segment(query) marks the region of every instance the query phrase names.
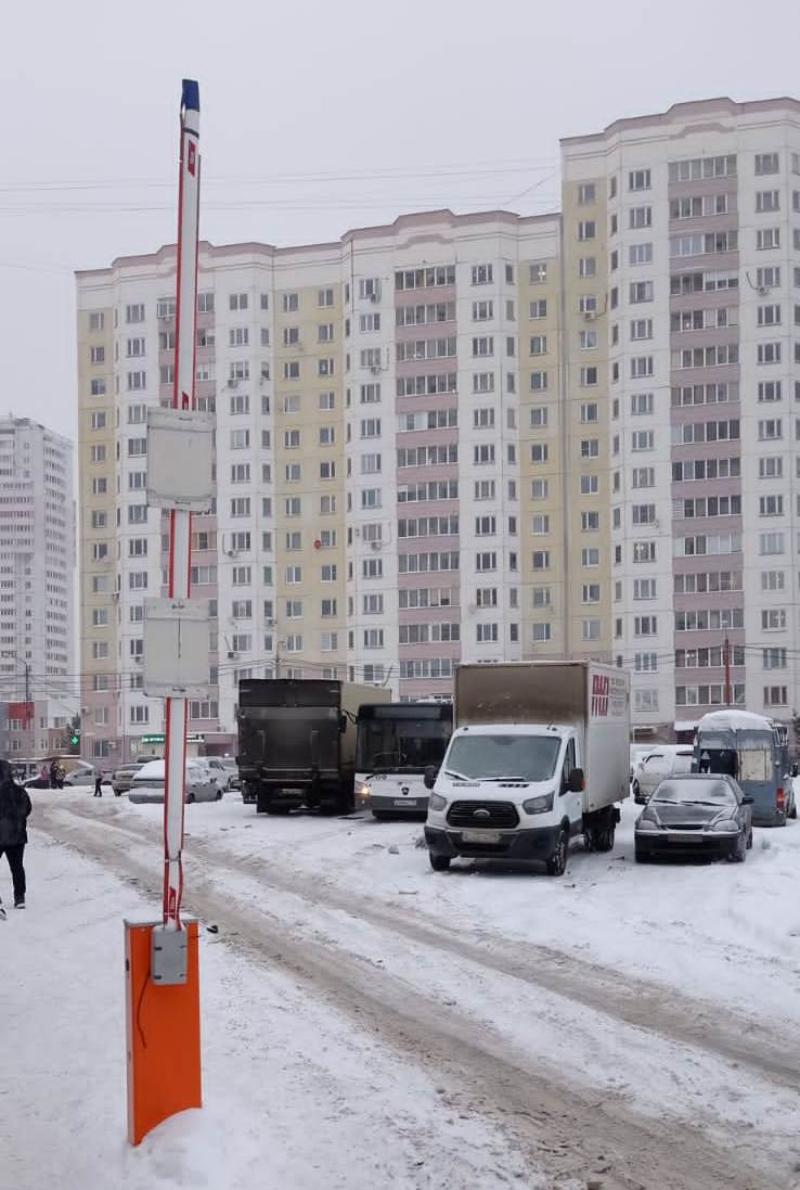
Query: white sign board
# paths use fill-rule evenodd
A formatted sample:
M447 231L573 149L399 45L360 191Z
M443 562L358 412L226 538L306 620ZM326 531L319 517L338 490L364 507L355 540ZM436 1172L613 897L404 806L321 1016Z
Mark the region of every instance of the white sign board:
M210 631L207 603L198 601L166 598L145 600L143 688L146 696L168 698L203 698L208 696L210 683L209 657Z
M213 415L198 412L156 407L147 410L148 443L147 498L151 506L195 512L207 512L211 510L214 491L213 474L213 442L214 420Z

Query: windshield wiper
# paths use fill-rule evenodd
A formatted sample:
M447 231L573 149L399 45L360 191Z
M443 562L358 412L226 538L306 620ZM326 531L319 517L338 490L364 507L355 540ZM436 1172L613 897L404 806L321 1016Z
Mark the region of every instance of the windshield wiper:
M465 775L451 770L444 770L444 775L453 779L465 781L470 781L474 779Z

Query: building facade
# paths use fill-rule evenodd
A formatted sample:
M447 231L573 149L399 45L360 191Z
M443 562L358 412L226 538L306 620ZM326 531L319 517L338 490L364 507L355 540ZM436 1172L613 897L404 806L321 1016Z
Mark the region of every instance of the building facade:
M800 514L793 405L800 392L800 104L791 99L741 105L725 99L678 105L665 114L616 122L602 133L563 141L563 213L525 218L504 211L457 217L447 211L405 216L388 226L354 230L335 243L280 249L265 244L201 245L196 372L198 405L217 414L215 514L194 519L193 585L212 613L212 696L192 706L191 731L227 747L235 731L236 687L241 676L333 676L390 686L401 699L448 694L456 662L570 656L614 659L633 673L633 712L638 731L669 738L726 701L787 719L798 704L797 546ZM171 247L78 275L83 701L90 709L83 734L96 756L128 756L161 731L161 708L141 692L143 599L163 589L166 539L161 515L146 507L146 407L172 399L175 255Z
M4 751L22 756L38 754L47 745L48 729L65 725L78 708L74 643L75 517L73 486L73 443L28 418L0 418L0 701L3 705Z
M800 704L798 585L800 514L797 401L800 397L800 103L789 99L740 104L723 99L677 105L663 115L618 121L601 134L564 141L565 243L579 243L589 220L595 224L598 324L608 364L601 404L607 408L604 463L609 479L606 513L610 518L610 625L613 656L633 672L633 718L642 731L691 730L699 715L729 702L787 721ZM573 268L566 283L566 306L574 308L584 282Z

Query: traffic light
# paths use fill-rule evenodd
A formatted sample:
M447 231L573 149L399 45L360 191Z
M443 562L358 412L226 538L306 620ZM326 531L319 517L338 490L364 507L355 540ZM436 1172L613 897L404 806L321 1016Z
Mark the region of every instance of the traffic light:
M69 741L70 745L70 749L73 754L79 753L81 736L80 736L80 728L73 728Z

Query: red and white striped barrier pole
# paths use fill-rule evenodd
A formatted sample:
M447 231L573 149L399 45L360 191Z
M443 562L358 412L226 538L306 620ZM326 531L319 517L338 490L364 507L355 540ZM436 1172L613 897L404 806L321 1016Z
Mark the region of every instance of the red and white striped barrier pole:
M179 212L177 250L176 336L173 407L187 410L196 408L194 400L200 168L199 135L199 86L194 80L183 80L180 120ZM188 699L169 697L165 706L166 728L163 917L164 926L178 931L181 927L180 911L183 886L182 850L183 846ZM189 599L191 566L191 511L173 508L169 514L168 596Z

